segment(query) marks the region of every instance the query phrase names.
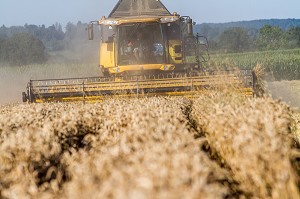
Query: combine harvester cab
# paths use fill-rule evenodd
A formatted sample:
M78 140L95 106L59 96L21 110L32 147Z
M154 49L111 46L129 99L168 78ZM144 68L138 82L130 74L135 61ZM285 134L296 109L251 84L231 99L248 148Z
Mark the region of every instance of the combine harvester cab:
M176 13L171 14L163 4L158 0L120 0L117 4L108 17L103 17L98 21L91 21L87 28L89 40L94 40L94 25L100 26L101 41L100 44L100 57L99 68L102 72L102 77L73 78L65 79L31 80L27 86L27 91L23 93L23 102L30 102L75 101L99 101L108 96L130 97L135 96L178 95L193 96L211 89L228 87L226 86L231 85L237 87L243 94L252 96L253 92L254 78L251 70L237 70L215 71L202 68L202 64L209 59L207 39L198 35L194 35L193 28L195 24L191 18L187 16L181 16Z

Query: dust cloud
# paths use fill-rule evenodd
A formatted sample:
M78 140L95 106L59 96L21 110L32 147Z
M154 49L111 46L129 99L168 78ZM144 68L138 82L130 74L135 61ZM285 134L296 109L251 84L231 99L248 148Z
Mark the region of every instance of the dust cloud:
M22 92L25 92L27 84L30 80L51 79L70 78L91 77L100 76L101 74L99 69L96 63L66 63L68 64L60 63L49 63L42 65L33 65L17 67L15 66L0 66L0 104L22 103Z
M300 109L300 82L299 80L297 81L283 81L267 82L267 88L269 91L271 96L275 99L279 99L285 102L291 106L292 107L294 107Z
M10 75L8 71L3 68L0 68L0 104L4 104L21 102L22 100L22 91L25 91L26 85L26 83L20 74L16 75L15 78Z
M67 50L61 51L48 52L48 61L44 64L36 64L24 66L13 66L5 65L0 63L0 104L5 104L18 103L22 102L22 92L25 92L27 84L30 80L51 79L73 78L102 76L98 67L99 61L99 37L92 41L88 41L87 38L82 36L69 42Z

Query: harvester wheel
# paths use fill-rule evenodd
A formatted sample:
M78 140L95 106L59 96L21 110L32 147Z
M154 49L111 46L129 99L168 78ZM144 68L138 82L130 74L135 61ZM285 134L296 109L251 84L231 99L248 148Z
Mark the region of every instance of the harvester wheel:
M100 71L102 72L102 76L105 77L111 77L111 76L108 69L104 68Z
M28 97L26 93L24 92L22 92L22 100L23 102L27 102L28 101Z

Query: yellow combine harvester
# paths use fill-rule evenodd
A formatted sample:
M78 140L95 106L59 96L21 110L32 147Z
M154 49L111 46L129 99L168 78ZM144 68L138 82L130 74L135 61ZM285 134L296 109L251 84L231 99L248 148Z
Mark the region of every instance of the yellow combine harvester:
M96 101L100 100L104 97L113 95L120 96L135 96L144 95L148 96L159 95L193 95L214 88L218 88L226 84L239 86L242 92L248 95L252 95L254 82L253 75L251 70L227 71L221 71L203 70L201 64L209 59L207 39L198 35L194 35L193 28L195 24L191 18L187 16L181 16L176 13L171 14L159 0L120 0L108 17L102 17L101 21L91 21L87 28L88 32L89 40L94 40L94 25L100 26L101 41L100 46L100 62L99 66L103 76L97 77L62 79L36 80L32 80L28 83L27 92L23 92L23 102L32 102L71 101L81 100L88 101Z

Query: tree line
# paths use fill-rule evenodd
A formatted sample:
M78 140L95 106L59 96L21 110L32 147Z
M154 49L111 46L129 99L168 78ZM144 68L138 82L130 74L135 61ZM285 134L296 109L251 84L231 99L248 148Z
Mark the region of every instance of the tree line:
M220 37L221 33L231 28L239 27L244 28L249 32L250 36L256 36L259 34L259 30L265 26L266 25L270 25L276 27L278 27L285 31L293 27L300 27L300 19L259 19L261 20L241 21L236 22L220 23L206 23L198 24L194 26L195 31L211 40L218 40Z
M284 30L276 26L266 25L260 29L257 34L253 34L253 30L245 29L247 28L238 27L230 28L221 33L220 37L214 40L210 39L209 41L211 50L220 52L229 53L241 52L252 51L261 51L272 50L287 49L300 48L300 27L291 27L286 30Z
M3 62L8 63L12 65L26 65L34 63L43 63L47 60L47 56L45 52L45 47L41 40L38 39L32 35L28 33L23 32L25 33L20 32L22 33L17 33L15 34L11 37L4 39L5 38L0 38L0 61Z
M69 22L66 26L64 31L61 24L57 23L51 26L47 27L44 25L41 26L24 24L24 26L18 26L6 27L3 25L0 29L0 63L8 63L12 65L25 65L35 63L43 63L47 61L51 52L70 50L74 51L75 50L79 51L87 45L87 35L86 30L87 24L79 22L76 24Z

